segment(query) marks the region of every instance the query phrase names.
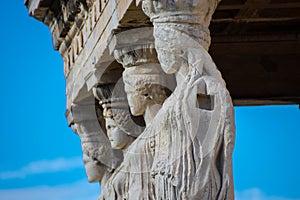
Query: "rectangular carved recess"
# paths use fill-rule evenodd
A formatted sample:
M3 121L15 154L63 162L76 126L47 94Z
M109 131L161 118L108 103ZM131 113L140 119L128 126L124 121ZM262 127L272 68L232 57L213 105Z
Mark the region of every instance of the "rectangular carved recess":
M198 93L197 96L197 106L200 110L201 109L212 111L214 108L214 96L210 95L209 95Z

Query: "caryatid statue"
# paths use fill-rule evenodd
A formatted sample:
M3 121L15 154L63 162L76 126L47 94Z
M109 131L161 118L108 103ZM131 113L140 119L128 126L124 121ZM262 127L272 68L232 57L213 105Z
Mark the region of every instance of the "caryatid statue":
M105 124L107 136L110 142L112 149L119 149L123 151L123 154L125 154L128 147L134 140L134 139L140 135L144 129L145 122L142 117L137 116L133 116L130 111L130 108L128 103L126 94L124 90L124 84L121 78L116 84L98 85L94 90L94 94L99 101L99 103L102 107L103 111L102 113L105 120Z
M110 143L112 151L117 150L121 150L125 154L128 147L134 140L144 129L145 123L142 117L136 117L131 114L124 89L124 84L121 78L117 83L103 85L99 85L93 89L94 95L98 101L102 109L101 115L105 121L105 129L106 135ZM114 168L110 168L98 161L85 154L83 154L84 161L86 172L89 182L101 182L101 187L105 187L104 186L109 178L114 175L114 171L118 166ZM97 135L94 136L96 140Z
M189 199L216 200L234 199L232 171L232 153L234 144L235 128L232 102L224 81L219 71L207 51L210 44L210 36L208 27L219 0L180 0L176 1L162 0L143 0L143 10L150 18L153 23L154 29L155 46L161 66L166 73L175 74L177 86L172 94L164 103L162 107L153 120L151 128L144 131L155 132L155 147L151 172L153 178L151 182L155 189L155 199Z
M103 188L102 199L154 199L154 191L151 182L151 175L150 173L155 146L155 134L148 134L147 129L150 129L153 119L165 100L171 93L175 83L174 76L164 73L158 61L153 41L152 28L142 28L137 30L129 31L116 35L116 46L114 52L115 59L124 66L123 78L131 113L136 116L143 116L146 124L145 133L144 132L129 146L123 162L118 169L116 169L114 174Z

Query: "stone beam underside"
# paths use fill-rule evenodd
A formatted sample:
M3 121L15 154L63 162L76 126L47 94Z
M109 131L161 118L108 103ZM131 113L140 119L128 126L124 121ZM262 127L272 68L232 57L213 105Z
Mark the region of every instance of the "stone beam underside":
M295 9L299 8L299 3L290 2L282 3L274 3L267 1L258 3L250 1L243 3L238 3L232 0L224 0L218 7L211 23L212 44L210 52L228 84L228 88L232 95L235 105L296 104L300 104L299 77L299 71L296 67L300 56L299 33L300 15ZM91 88L102 79L107 82L107 78L103 77L103 73L109 74L117 71L119 77L122 70L121 66L115 62L108 48L112 34L134 28L152 26L150 20L142 11L139 1L125 0L94 1L90 0L73 0L65 5L58 0L26 0L26 4L29 9L29 13L37 19L48 25L53 36L53 44L55 49L59 50L64 60L65 75L67 80L67 108L73 103L77 103L88 96L92 95ZM281 15L272 14L275 9L282 9ZM252 76L247 76L247 70L251 72ZM113 69L105 72L108 66ZM290 19L282 23L286 18Z

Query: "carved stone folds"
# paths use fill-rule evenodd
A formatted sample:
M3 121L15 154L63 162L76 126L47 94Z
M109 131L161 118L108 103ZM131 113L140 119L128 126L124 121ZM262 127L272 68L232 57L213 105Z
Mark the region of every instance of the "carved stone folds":
M103 192L100 199L109 199L233 199L232 162L232 154L235 134L232 102L221 74L207 52L211 41L208 27L219 0L179 0L175 1L163 0L107 0L29 0L25 2L30 14L47 25L52 33L54 48L60 52L64 60L65 75L67 80L67 117L69 125L80 138L87 175L90 182L101 182ZM153 28L142 18L135 23L127 20L131 9L142 9L153 24ZM146 124L146 129L142 126L141 116ZM140 116L139 120L133 116Z

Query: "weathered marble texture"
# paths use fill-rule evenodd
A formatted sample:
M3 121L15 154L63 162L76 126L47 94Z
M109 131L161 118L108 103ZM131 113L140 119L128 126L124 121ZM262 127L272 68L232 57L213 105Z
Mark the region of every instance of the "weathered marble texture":
M153 176L153 183L155 190L155 199L234 199L232 171L232 154L234 143L235 130L232 101L219 71L207 52L210 42L210 38L208 28L210 20L218 1L198 1L188 0L175 2L143 0L143 8L152 20L154 27L155 46L161 66L166 73L175 74L177 86L174 92L166 101L154 119L152 124L155 134L155 150L151 172Z
M95 96L102 108L102 113L99 113L104 117L105 121L106 135L110 143L109 145L112 151L114 150L121 150L124 154L128 147L140 133L144 130L143 121L142 117L136 117L131 114L129 108L128 103L124 89L124 84L121 78L119 82L114 84L100 85L94 88L93 91ZM83 158L87 176L90 182L101 182L101 185L105 185L111 176L114 176L114 170L118 167L118 163L111 167L110 167L99 161L90 154L88 155L84 153ZM101 139L99 134L92 137L95 143ZM101 146L101 142L96 144Z
M153 42L152 29L147 28L138 31L141 33L132 38L132 35L128 33L124 33L116 36L117 44L114 54L117 60L122 63L125 69L123 73L123 77L129 105L132 114L137 116L141 115L144 117L146 124L146 129L150 126L153 119L163 103L165 99L169 96L174 85L174 77L164 73L158 62ZM138 168L144 163L138 161L143 159L144 154L140 153L146 148L145 150L151 158L153 147L153 137L144 138L139 136L129 147L124 157L127 160L121 164L115 171L103 188L103 193L100 199L141 199L143 194L147 195L146 190L151 190L151 184L147 184L150 182L145 181L144 184L139 181L150 180L150 170L146 171L149 173L141 173L142 168ZM127 152L132 152L133 148L135 152L139 152L136 154L130 154ZM147 166L151 166L151 160L148 160L149 162ZM142 41L138 43L132 43L135 41ZM146 41L142 39L146 37ZM154 197L148 197L152 199ZM134 171L137 173L132 173Z
M102 199L209 199L213 200L234 199L232 171L232 154L234 142L235 130L232 102L221 75L207 51L210 43L210 37L208 28L210 20L218 1L178 1L176 2L143 0L143 9L153 22L154 30L155 47L160 65L140 64L138 59L145 60L149 52L144 48L136 48L134 42L131 47L120 48L120 54L116 49L114 56L126 67L123 75L130 108L133 114L139 115L143 114L147 125L145 130L129 147L122 163L104 187ZM152 76L156 73L162 75L160 64L166 74L175 74L177 85L175 90L165 102L160 101L155 104L162 104L162 107L152 107L150 102L158 98L157 94L164 91L155 90L151 85L158 86L163 85L158 76ZM125 37L118 40L129 42ZM141 85L142 89L134 89ZM154 113L149 117L148 112ZM152 89L146 90L147 86ZM152 55L151 60L155 60ZM140 66L136 66L138 62Z
M120 22L123 18L125 10L132 9L132 1L96 1L88 0L56 1L59 11L53 14L48 1L29 1L25 3L30 9L31 14L51 27L55 48L60 50L65 62L65 75L67 79L68 113L70 126L80 136L84 155L84 161L89 181L94 182L101 182L102 192L101 199L216 199L233 199L232 156L235 132L232 102L221 75L208 53L210 42L209 25L213 14L220 0L136 0L137 4L142 2L142 8L153 24L153 28L129 29L137 26L122 26ZM108 66L115 59L125 67L123 75L124 84L119 88L100 81L104 66ZM98 119L95 97L101 106L101 114L105 119L105 126L101 126ZM132 115L143 116L146 123L145 130L137 125ZM172 83L176 78L176 84Z

